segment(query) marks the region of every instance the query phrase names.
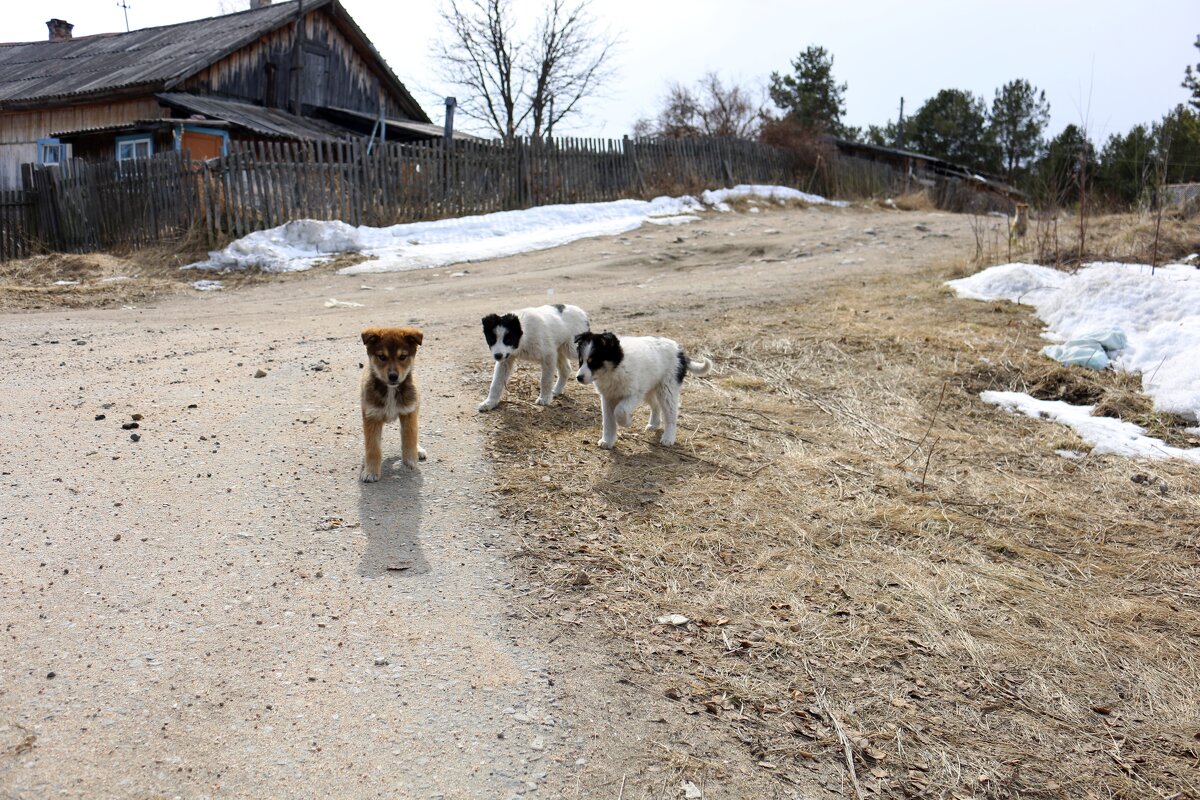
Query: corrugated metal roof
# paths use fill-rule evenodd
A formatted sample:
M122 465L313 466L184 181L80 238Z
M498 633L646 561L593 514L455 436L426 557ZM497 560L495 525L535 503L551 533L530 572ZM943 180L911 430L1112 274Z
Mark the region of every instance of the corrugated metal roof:
M0 110L43 106L125 93L168 91L182 81L273 30L294 21L299 2L292 0L251 10L172 25L126 32L85 36L59 42L0 43ZM358 27L335 0L303 0L305 13L328 6L335 23L342 26L400 99L401 105L413 118L427 123L427 116Z
M418 138L433 139L441 139L444 134L444 127L436 124L386 118L386 126L391 129L398 129L409 133ZM346 122L346 116L367 126L373 126L377 118L376 116L338 107L329 106L320 108L320 112L330 116L335 122ZM453 136L454 140L480 142L487 141L480 137L454 129Z
M66 41L0 44L0 108L17 101L65 99L92 94L101 94L139 86L166 88L173 82L185 78L294 18L298 4L295 0L248 11L155 28L74 38ZM307 0L306 9L327 4L330 0Z
M264 136L310 141L344 139L351 134L345 129L322 120L297 116L281 110L213 97L176 93L161 93L156 96L168 105L194 113L221 120Z

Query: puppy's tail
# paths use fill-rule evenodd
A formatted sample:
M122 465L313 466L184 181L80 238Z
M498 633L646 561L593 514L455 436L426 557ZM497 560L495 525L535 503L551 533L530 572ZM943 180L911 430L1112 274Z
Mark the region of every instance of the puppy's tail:
M713 367L713 362L708 358L704 358L699 361L686 360L686 367L687 371L700 377L707 376Z

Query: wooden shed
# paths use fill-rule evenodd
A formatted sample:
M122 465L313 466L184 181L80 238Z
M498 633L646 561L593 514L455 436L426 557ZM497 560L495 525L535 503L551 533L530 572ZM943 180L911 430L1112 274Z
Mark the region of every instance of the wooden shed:
M74 37L69 22L49 20L49 40L29 43L0 43L0 189L18 188L22 163L56 164L71 158L127 160L171 149L188 150L195 159L220 155L232 140L333 140L373 133L398 141L428 140L442 135L337 0L295 0L273 4L268 0L255 0L252 10L167 26L126 32Z

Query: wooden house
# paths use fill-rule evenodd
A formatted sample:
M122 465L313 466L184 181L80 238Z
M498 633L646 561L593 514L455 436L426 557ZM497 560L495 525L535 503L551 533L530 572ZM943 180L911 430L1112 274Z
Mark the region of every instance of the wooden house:
M223 154L231 140L335 140L375 133L391 140L409 141L435 138L442 135L337 0L294 0L272 4L269 0L252 0L252 10L133 32L73 37L70 23L51 19L49 40L29 43L0 43L0 190L20 187L22 163L58 163L71 158L124 160L173 149L188 150L194 159Z

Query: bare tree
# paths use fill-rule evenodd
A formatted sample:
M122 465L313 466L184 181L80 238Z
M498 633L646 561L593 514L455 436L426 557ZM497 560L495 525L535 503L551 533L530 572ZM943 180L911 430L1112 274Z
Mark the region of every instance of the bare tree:
M513 35L511 6L508 0L447 0L438 10L447 29L446 38L436 43L434 55L440 63L443 77L467 90L458 107L461 114L485 123L505 140L513 139L525 116L517 112L517 102L523 91L522 77L517 68L519 46Z
M715 72L710 72L703 77L699 83L702 99L699 113L705 134L716 136L742 138L754 138L762 124L763 106L755 103L749 91L735 84L728 87L724 86Z
M716 136L740 138L756 138L761 127L764 109L761 102L756 102L749 90L735 84L727 87L715 72L709 72L701 78L694 90L677 82L669 85L656 120L639 120L635 125L635 134L656 136L664 138L681 138L693 136Z
M580 102L593 95L602 84L613 77L614 73L610 65L611 57L618 41L614 36L599 31L596 21L589 13L590 0L584 0L571 4L563 0L551 0L538 25L536 47L525 68L535 77L529 103L532 120L532 136L551 135L555 124L576 110Z
M552 134L555 124L572 114L612 76L610 61L618 40L600 28L590 13L590 0L549 0L531 35L522 35L509 0L443 0L439 12L445 28L444 38L435 44L434 51L443 79L466 90L459 107L464 115L484 123L506 141L525 133L537 138Z

